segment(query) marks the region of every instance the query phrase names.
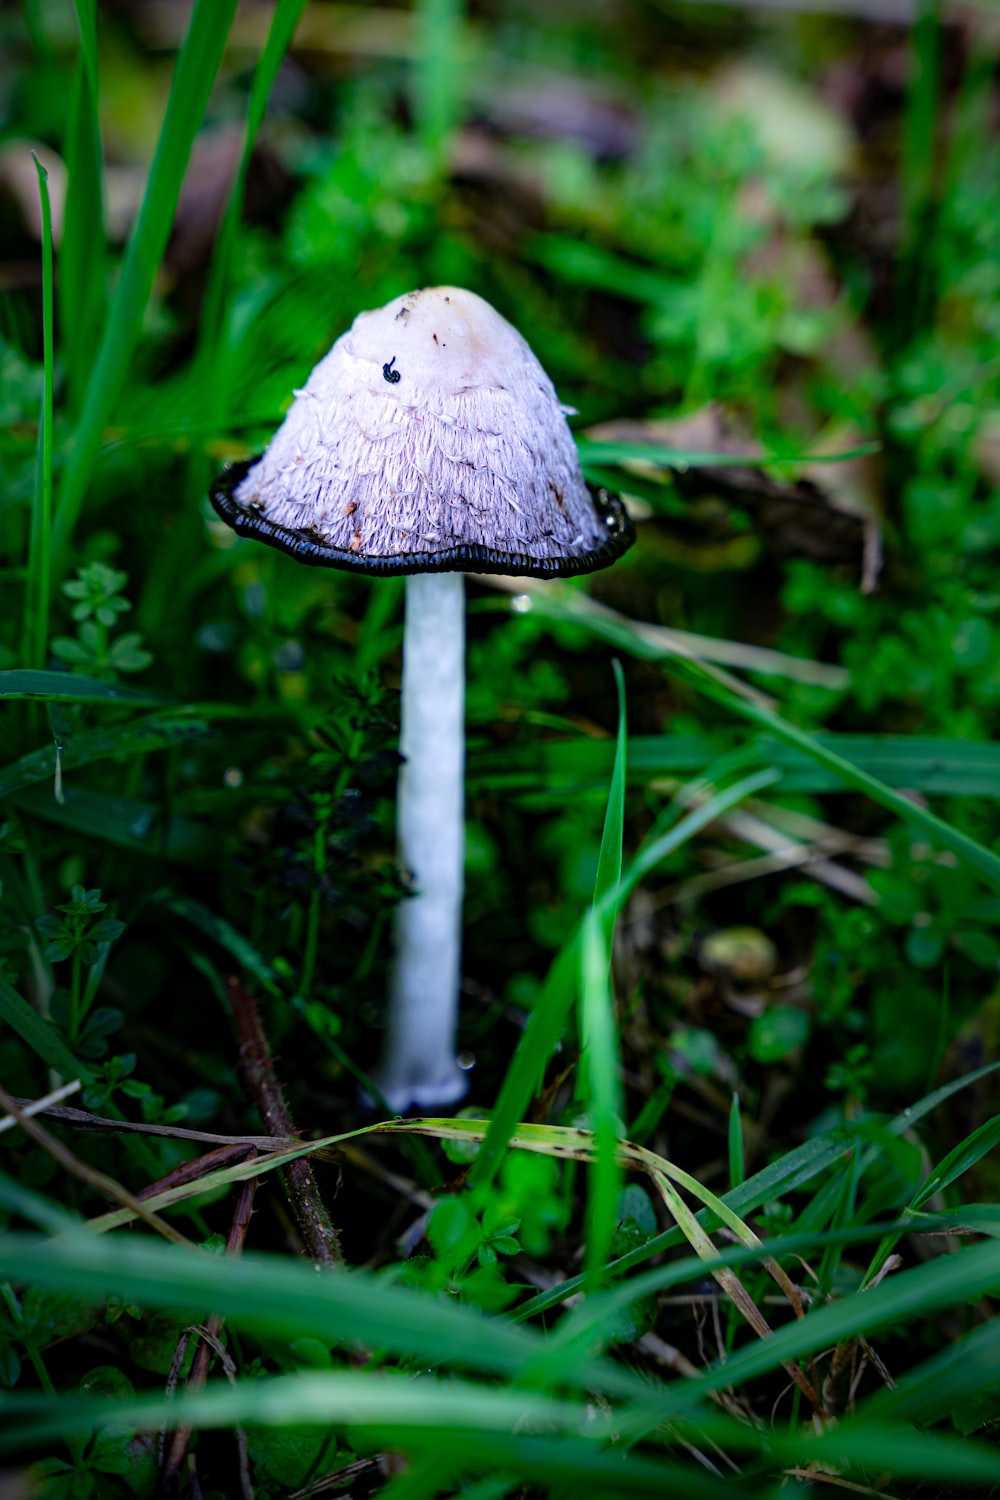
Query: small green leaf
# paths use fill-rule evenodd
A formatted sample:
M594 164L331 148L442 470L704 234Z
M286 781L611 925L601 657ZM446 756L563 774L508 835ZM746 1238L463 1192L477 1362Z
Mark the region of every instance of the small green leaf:
M443 1199L435 1206L428 1225L427 1236L437 1255L444 1260L459 1257L467 1250L470 1254L478 1236L478 1229L465 1202L458 1198L449 1197Z
M520 1253L521 1247L518 1239L511 1235L498 1234L491 1237L490 1243L497 1253L513 1256Z
M944 935L933 927L913 927L907 932L904 947L907 959L916 968L930 968L940 961L944 947Z
M785 1058L806 1042L810 1029L810 1020L807 1013L796 1008L779 1006L770 1008L754 1020L750 1028L749 1045L751 1056L759 1063L772 1064Z

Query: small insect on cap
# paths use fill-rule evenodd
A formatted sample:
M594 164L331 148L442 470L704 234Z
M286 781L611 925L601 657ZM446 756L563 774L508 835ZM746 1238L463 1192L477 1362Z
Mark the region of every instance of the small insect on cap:
M445 287L413 291L374 311L362 313L315 368L261 459L227 469L210 493L217 512L238 531L280 548L308 563L385 574L438 571L466 571L553 576L587 572L610 563L630 546L635 535L620 500L585 483L571 432L550 380L521 335L484 300L467 290Z

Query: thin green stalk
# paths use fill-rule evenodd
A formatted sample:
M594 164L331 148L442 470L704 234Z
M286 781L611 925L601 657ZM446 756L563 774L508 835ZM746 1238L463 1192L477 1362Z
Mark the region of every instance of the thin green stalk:
M461 104L461 91L464 75L459 56L459 38L464 8L461 0L418 0L416 7L418 47L413 86L413 103L421 142L435 171L442 169L450 136L458 120Z
M81 998L81 956L79 946L72 953L70 1011L68 1033L68 1038L71 1046L77 1042L80 1024L82 1019L80 1002Z
M23 1338L21 1331L23 1320L20 1301L9 1283L2 1283L0 1287L0 1293L7 1308L9 1316L14 1328L14 1335L25 1350L43 1389L49 1397L56 1400L56 1390L40 1353L34 1345Z
M192 144L205 112L236 7L236 0L196 0L186 38L178 57L174 79L144 198L122 262L120 276L100 346L94 361L83 409L63 479L55 525L55 560L62 566L92 477L106 425L121 394L140 331L142 319L167 242Z
M730 1185L731 1190L740 1187L745 1179L745 1163L744 1142L739 1093L734 1091L731 1102L728 1130L728 1146Z
M613 1236L623 1174L615 1151L625 1112L620 1073L620 1051L615 1003L610 974L611 954L618 911L622 866L624 808L627 773L627 728L624 677L619 661L613 663L618 699L618 724L616 754L608 798L592 907L585 915L579 934L579 1029L584 1048L584 1069L587 1103L598 1149L596 1158L590 1169L586 1221L586 1272L591 1290L599 1288Z
M244 203L246 179L250 159L276 77L294 36L307 0L278 0L269 33L255 71L250 91L242 152L212 256L199 323L199 343L195 362L201 377L201 398L213 413L222 412L226 393L224 316L232 275L232 268Z
M686 683L739 716L749 720L836 774L843 783L860 791L907 823L921 829L932 840L953 852L995 889L1000 890L1000 857L986 846L837 753L811 734L790 723L768 708L735 694L701 663L677 657L662 660L663 669L670 675Z
M48 62L54 58L54 51L47 24L46 7L38 0L24 0L22 9L26 27L33 50L39 61Z
M911 74L905 111L901 179L903 218L897 296L896 334L898 346L903 348L926 324L932 314L935 233L934 218L937 143L940 109L941 35L940 0L919 0L918 16L911 32Z
M469 1183L488 1184L495 1177L517 1123L525 1117L525 1110L559 1040L577 992L580 963L581 924L553 962L504 1079L485 1140L469 1172ZM592 909L597 920L604 921L625 902L637 884L662 860L727 810L774 779L776 774L771 769L758 772L711 796L661 837L644 847L616 881L606 887Z
M67 167L67 184L63 234L59 249L60 313L61 347L66 370L67 406L75 418L82 409L104 315L107 265L107 246L103 215L102 154L98 108L99 88L96 0L74 0L81 47L64 131L64 155Z
M28 567L28 608L25 613L25 664L39 669L44 668L47 659L51 580L51 552L52 506L54 310L53 277L52 225L47 172L33 152L38 180L42 220L42 273L44 386L40 417L35 490L32 509Z

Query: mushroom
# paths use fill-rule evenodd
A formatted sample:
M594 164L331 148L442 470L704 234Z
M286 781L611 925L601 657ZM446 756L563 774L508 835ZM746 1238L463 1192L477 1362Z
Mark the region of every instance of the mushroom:
M393 1110L455 1103L468 1087L454 1054L460 972L464 837L464 572L553 577L585 573L611 563L630 546L635 534L620 499L585 484L570 430L552 384L521 335L484 300L467 290L443 287L405 293L378 310L362 313L311 373L262 458L227 468L210 491L215 511L238 532L286 551L303 562L378 575L406 575L397 837L401 865L411 873L416 893L399 904L383 1057L374 1078Z

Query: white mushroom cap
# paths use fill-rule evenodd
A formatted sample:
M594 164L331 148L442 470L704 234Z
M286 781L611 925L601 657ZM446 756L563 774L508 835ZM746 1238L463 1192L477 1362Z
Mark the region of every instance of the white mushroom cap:
M464 289L442 287L409 292L376 311L362 313L313 371L261 460L225 475L211 495L218 511L235 528L288 550L308 562L386 572L457 570L552 574L583 572L609 563L629 545L633 533L619 501L589 490L581 471L574 441L552 383L520 334L483 299Z

